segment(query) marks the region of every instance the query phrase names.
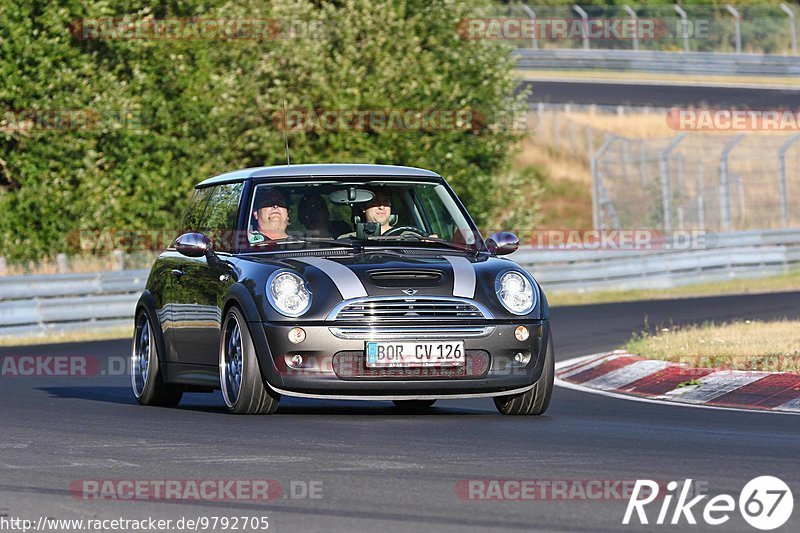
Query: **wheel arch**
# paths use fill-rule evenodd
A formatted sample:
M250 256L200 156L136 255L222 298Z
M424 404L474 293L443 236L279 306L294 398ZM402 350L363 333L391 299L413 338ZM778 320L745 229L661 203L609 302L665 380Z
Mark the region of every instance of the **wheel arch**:
M166 342L163 333L163 327L157 313L155 299L149 290L146 289L142 294L137 302L134 317L134 336L136 327L136 319L141 311L145 311L149 314L151 319L156 322L157 327L153 328L151 322L151 329L155 335L157 344L157 355L159 359L159 364L165 369L168 362L165 358L167 353L166 348ZM168 373L164 372L165 377L168 377Z
M281 387L284 383L274 361L267 340L261 315L255 302L249 291L241 284L237 283L231 286L223 299L221 310L221 316L223 325L229 309L235 306L241 311L245 318L256 352L262 377L270 386Z

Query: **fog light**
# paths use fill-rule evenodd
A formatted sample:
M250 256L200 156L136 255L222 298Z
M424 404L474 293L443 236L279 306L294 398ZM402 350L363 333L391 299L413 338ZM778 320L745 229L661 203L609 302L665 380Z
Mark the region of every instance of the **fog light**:
M529 337L529 330L524 326L518 326L515 330L515 336L517 340L522 341L526 341Z
M291 365L295 367L302 367L304 361L302 356L298 354L295 354L291 359Z
M525 359L525 355L521 352L517 352L514 358L515 362L519 363L523 363Z
M297 344L301 343L305 340L306 336L305 331L301 328L297 327L291 329L288 334L288 338L292 343Z

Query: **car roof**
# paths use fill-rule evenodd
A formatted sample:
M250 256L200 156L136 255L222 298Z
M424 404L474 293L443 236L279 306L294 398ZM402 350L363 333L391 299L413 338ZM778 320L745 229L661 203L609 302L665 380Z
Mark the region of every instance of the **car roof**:
M439 174L428 170L412 167L388 165L364 164L303 164L299 165L286 165L266 167L254 167L226 173L204 180L195 187L199 188L256 178L314 177L382 177L386 176L397 177L413 177L442 178Z

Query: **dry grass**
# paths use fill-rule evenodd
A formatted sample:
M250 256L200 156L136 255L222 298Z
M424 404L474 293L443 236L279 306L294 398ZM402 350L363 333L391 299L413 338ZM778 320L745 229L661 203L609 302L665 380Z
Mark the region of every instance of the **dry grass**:
M793 291L800 291L800 270L794 270L784 274L756 279L736 279L725 281L689 285L667 289L650 289L619 291L600 291L580 293L574 292L548 292L548 301L552 307L560 306L585 305L631 301L650 300L656 300L737 294L774 293Z
M125 339L131 338L133 333L133 324L129 327L109 327L67 332L49 332L41 334L25 336L0 336L0 345L5 347L12 346L44 345L46 344L83 342L104 340Z
M618 81L629 81L633 82L656 81L677 82L683 84L701 84L727 86L758 86L762 87L775 86L795 87L800 85L800 79L793 77L764 77L742 76L708 75L701 76L697 75L632 72L617 72L597 70L593 71L531 70L517 70L516 75L520 78L525 78L545 80L572 79L578 80L611 79Z
M742 370L758 370L788 372L800 372L800 321L787 320L768 322L748 320L723 324L710 323L673 328L665 328L655 335L645 333L631 340L625 347L629 352L651 358L689 364L694 367Z

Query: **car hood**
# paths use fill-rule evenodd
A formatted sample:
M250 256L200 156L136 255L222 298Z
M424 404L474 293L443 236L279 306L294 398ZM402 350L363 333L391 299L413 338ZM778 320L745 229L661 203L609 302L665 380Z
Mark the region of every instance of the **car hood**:
M512 261L484 254L475 255L433 250L403 250L403 253L388 251L366 251L355 253L348 251L322 253L304 252L289 254L269 254L248 256L243 262L261 266L267 276L278 269L292 270L304 277L313 291L315 303L312 310L318 319L343 300L367 297L410 297L433 296L475 299L491 310L495 317L510 315L498 301L495 292L495 280L498 274L509 269L525 270Z

